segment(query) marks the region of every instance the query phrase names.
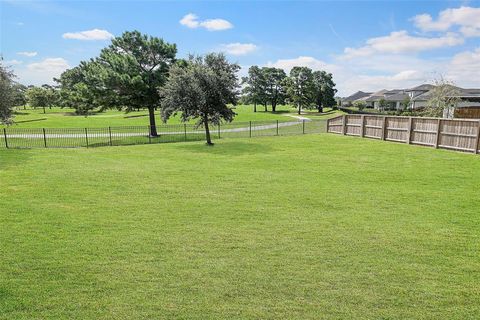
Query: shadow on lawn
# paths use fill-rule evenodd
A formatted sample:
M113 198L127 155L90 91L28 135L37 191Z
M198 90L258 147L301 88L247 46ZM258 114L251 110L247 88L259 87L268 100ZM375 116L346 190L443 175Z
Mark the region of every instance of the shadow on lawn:
M193 144L183 145L179 146L179 148L193 153L212 154L218 155L233 156L263 154L268 153L274 151L273 147L248 142L230 141L219 141L217 140L213 146L208 146L203 143L199 144Z

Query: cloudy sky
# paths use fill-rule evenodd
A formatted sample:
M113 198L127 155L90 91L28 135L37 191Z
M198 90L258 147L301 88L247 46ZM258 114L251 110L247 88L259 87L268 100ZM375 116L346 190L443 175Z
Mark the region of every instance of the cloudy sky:
M358 90L372 91L413 86L443 76L465 87L480 87L480 1L294 1L213 1L41 1L1 0L0 50L5 62L13 68L23 84L52 83L52 78L83 60L96 56L102 48L108 44L111 37L119 35L124 31L135 29L177 44L179 58L191 53L200 54L213 51L222 51L242 66L242 74L252 65L281 67L288 71L293 65L303 65L332 72L341 96L348 95Z

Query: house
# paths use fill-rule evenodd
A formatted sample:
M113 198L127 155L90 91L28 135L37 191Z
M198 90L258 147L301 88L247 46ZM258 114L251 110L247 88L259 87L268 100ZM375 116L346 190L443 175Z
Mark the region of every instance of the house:
M344 105L351 105L353 102L363 98L367 98L372 94L371 92L367 92L359 91L341 100L343 106Z
M342 103L352 104L356 101L365 101L367 107L382 111L389 110L401 110L408 109L412 110L425 108L432 96L432 91L436 86L429 84L424 84L408 89L381 90L370 94L366 92L360 91L342 100ZM458 87L453 87L455 93L454 97L459 99L459 102L445 110L444 113L445 117L466 118L480 118L480 89L466 89Z

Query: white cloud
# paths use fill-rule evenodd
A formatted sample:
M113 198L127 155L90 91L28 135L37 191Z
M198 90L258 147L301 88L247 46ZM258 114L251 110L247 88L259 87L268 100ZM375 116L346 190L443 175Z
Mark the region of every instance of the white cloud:
M472 51L467 51L459 53L454 56L451 61L446 67L447 71L446 76L449 80L452 80L458 84L471 87L480 88L480 82L478 79L478 73L480 69L480 47Z
M468 37L480 36L480 8L462 6L459 8L453 8L447 9L439 13L438 17L435 21L430 14L421 14L414 17L412 19L416 27L423 31L445 31L450 30L453 26L458 26L462 34Z
M179 21L181 25L183 25L189 28L195 29L201 27L205 28L209 31L219 31L233 28L233 24L226 20L217 18L215 19L199 20L197 15L193 14L194 13L190 13L186 15Z
M268 62L267 65L269 67L274 67L283 69L288 72L295 66L303 66L311 68L313 70L325 70L331 72L333 72L339 68L335 65L329 64L325 62L309 56L301 56L291 59L280 59L274 62Z
M365 46L358 48L345 48L344 53L344 58L351 58L361 56L369 56L375 53L390 53L394 54L403 53L413 53L428 50L459 45L463 43L464 39L455 34L450 33L440 37L434 37L430 38L424 37L417 37L408 35L407 31L402 30L390 33L390 35L368 39Z
M68 63L65 59L61 58L48 58L41 61L32 63L25 65L19 65L14 68L14 72L18 77L20 82L27 85L33 84L34 85L49 84L53 84L53 77L59 77L61 73L70 67Z
M39 53L35 52L21 51L23 52L17 52L18 55L20 55L28 57L33 57L37 55Z
M107 40L113 38L112 34L106 30L96 29L91 29L93 30L81 31L82 32L65 33L61 36L65 39L86 40Z
M38 71L63 71L70 67L69 66L66 60L62 58L48 58L41 61L42 62L31 63L27 65L27 68L31 70Z
M14 59L6 61L5 60L5 64L8 65L12 66L15 65L19 65L23 63L24 62Z
M225 44L221 46L221 50L224 51L229 54L234 55L245 55L254 51L257 49L257 45L250 43L232 43L228 44Z

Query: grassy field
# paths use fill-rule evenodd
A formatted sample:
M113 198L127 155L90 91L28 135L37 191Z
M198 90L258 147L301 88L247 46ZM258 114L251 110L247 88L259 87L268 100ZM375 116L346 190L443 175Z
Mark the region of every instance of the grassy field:
M24 110L20 107L14 117L15 122L14 127L37 128L58 128L73 127L71 128L122 126L149 126L148 112L145 110L126 113L122 111L112 110L94 114L87 117L76 115L73 109L64 109L58 108L46 109L45 115L42 109L30 109ZM264 107L258 107L258 112L253 112L253 106L247 105L241 105L234 108L237 115L234 120L235 122L256 121L272 121L276 120L283 121L291 121L295 119L286 115L296 115L295 110L288 106L279 106L276 113L270 111L266 112L262 111ZM315 119L329 118L339 114L341 112L328 110L327 112L320 114L313 112L309 112L306 116ZM177 116L169 120L168 124L176 124L181 123L180 118ZM157 124L161 124L160 112L157 110L156 115Z
M0 319L122 319L128 318L233 319L476 319L480 313L480 200L479 196L480 158L474 155L350 137L322 134L302 136L219 140L214 147L206 147L202 142L92 149L0 150Z

